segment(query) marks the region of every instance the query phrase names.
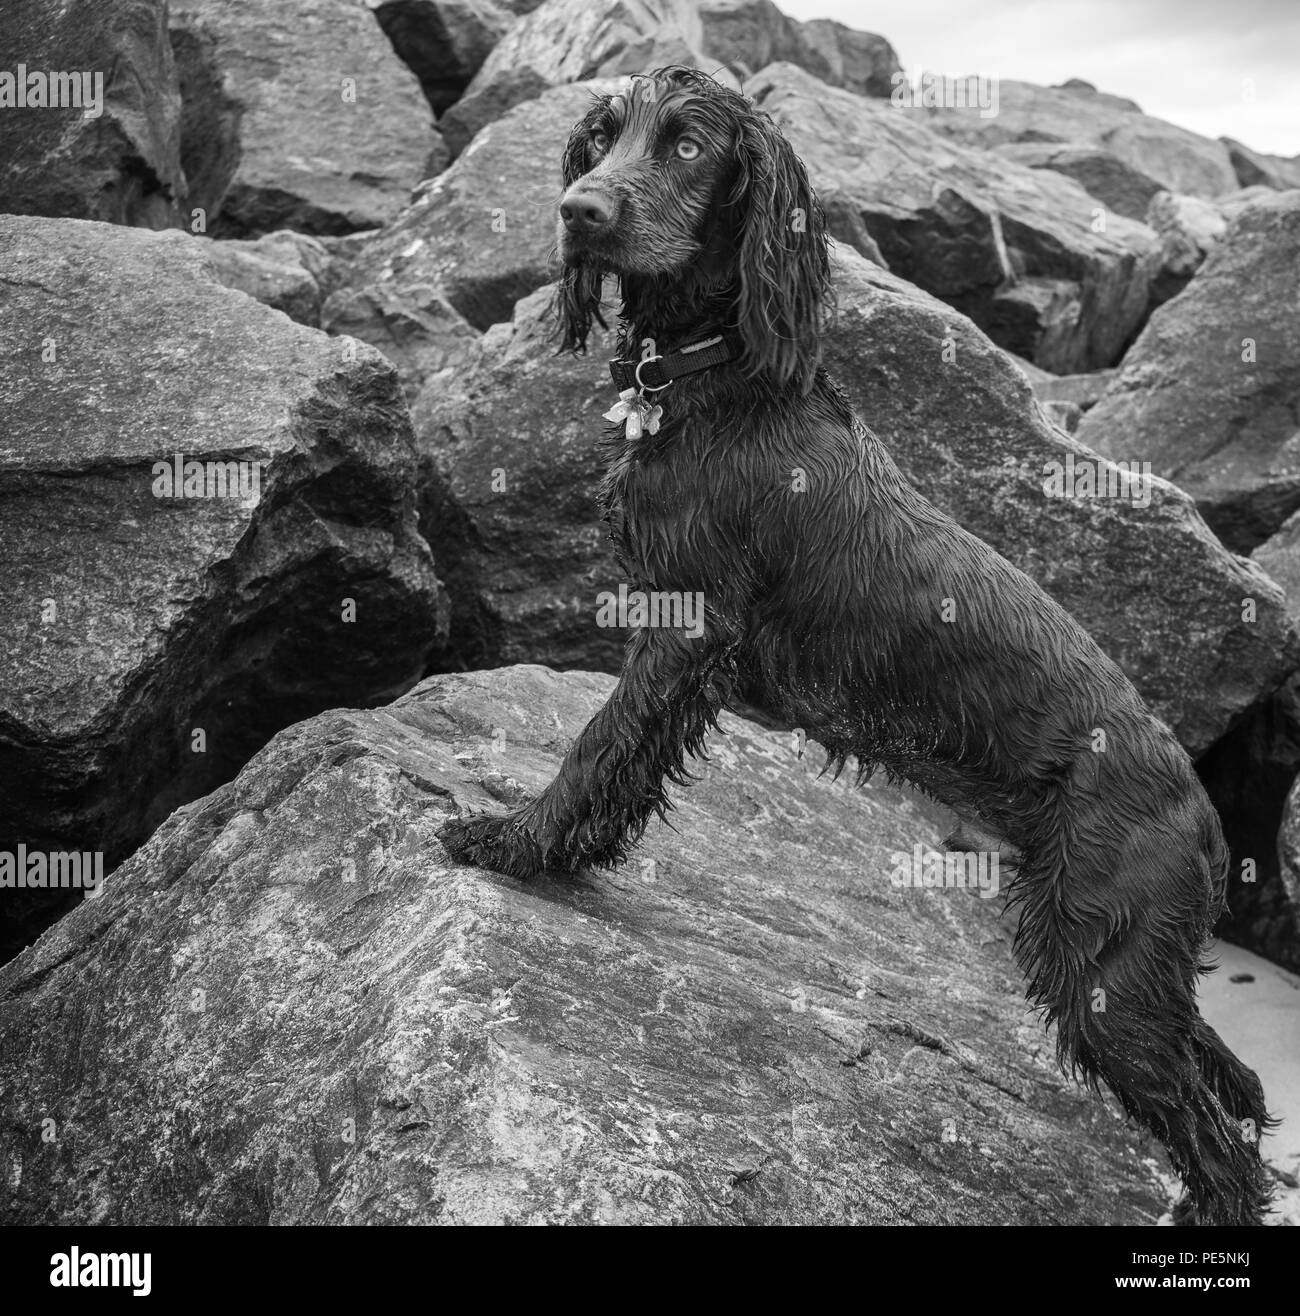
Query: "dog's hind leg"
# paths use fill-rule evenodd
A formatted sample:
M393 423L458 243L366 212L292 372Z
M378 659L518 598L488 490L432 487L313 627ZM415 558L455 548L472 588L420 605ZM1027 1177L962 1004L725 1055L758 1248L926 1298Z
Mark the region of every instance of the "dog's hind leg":
M1082 1074L1095 1085L1099 1079L1115 1094L1126 1114L1152 1132L1167 1148L1174 1168L1184 1181L1185 1195L1174 1215L1177 1223L1258 1224L1269 1197L1266 1172L1260 1158L1258 1140L1268 1123L1258 1078L1230 1053L1197 1014L1194 1001L1164 998L1161 1002L1107 989L1104 1011L1093 1012L1088 1001L1074 1003L1057 1017L1061 1064ZM1212 1039L1214 1073L1219 1085L1207 1077L1204 1038Z
M704 741L729 695L735 679L733 647L718 641L716 626L697 640L675 629L638 629L630 637L618 686L567 753L557 776L538 798L513 813L450 820L438 833L450 854L462 861L525 879L548 868L571 869L584 864L610 865L622 862L654 813L664 814L669 806L664 782L686 783L685 757L701 753Z
M1175 1216L1177 1223L1258 1224L1268 1201L1267 1173L1260 1158L1258 1140L1269 1124L1258 1078L1237 1059L1199 1016L1195 997L1196 955L1188 941L1167 935L1164 922L1146 923L1141 913L1123 919L1100 913L1097 890L1115 890L1109 876L1092 886L1092 902L1076 856L1071 899L1055 883L1022 869L1016 898L1025 907L1016 943L1030 978L1031 996L1056 1024L1058 1053L1063 1068L1095 1087L1102 1082L1116 1095L1125 1113L1162 1141L1186 1190Z

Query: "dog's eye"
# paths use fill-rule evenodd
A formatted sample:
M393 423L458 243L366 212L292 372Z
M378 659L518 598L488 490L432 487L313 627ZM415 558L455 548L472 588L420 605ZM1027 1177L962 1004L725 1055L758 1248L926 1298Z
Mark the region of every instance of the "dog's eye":
M608 150L610 142L607 134L600 131L591 133L590 142L595 153L602 154Z
M693 138L683 137L677 141L675 149L678 157L687 161L695 160L701 153L701 147Z

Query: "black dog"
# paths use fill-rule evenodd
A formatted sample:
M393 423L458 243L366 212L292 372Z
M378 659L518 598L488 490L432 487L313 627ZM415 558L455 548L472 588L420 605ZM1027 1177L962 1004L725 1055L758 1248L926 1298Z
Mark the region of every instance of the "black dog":
M533 802L511 814L452 820L441 835L453 857L515 876L623 861L652 816L669 808L664 782L681 783L721 709L743 692L820 741L838 771L849 756L919 786L1020 851L1011 897L1021 908L1015 947L1033 999L1057 1025L1060 1062L1095 1088L1100 1081L1165 1145L1187 1188L1176 1217L1204 1223L1258 1223L1269 1199L1257 1138L1269 1124L1260 1083L1199 1016L1194 991L1204 941L1222 905L1229 861L1218 820L1182 748L1092 639L1027 577L917 494L818 365L822 318L830 296L826 225L800 162L772 122L744 98L695 70L664 69L594 103L565 149L559 244L567 269L558 295L566 349L581 351L599 308L602 274L618 274L624 303L616 381L624 391L602 493L623 565L639 588L704 595L704 635L648 627L632 631L617 689L567 753L557 779Z

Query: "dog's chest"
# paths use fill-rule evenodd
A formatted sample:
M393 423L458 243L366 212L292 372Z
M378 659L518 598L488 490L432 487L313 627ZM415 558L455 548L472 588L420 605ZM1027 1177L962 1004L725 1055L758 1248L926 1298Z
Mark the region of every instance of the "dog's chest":
M690 450L689 437L678 428L664 428L659 434L631 440L621 433L612 435L606 449L610 461L601 488L601 502L615 548L624 567L643 579L665 586L696 579L704 568L698 545L713 538L708 526L713 514L706 484L696 456Z

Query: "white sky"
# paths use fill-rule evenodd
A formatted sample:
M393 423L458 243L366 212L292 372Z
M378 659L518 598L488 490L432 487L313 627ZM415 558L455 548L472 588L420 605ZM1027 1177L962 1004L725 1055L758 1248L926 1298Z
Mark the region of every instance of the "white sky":
M953 74L973 72L1048 85L1076 77L1138 102L1144 111L1210 137L1231 136L1260 151L1288 156L1300 154L1300 0L989 0L964 4L957 0L776 0L781 10L798 19L826 17L888 38L906 68Z

